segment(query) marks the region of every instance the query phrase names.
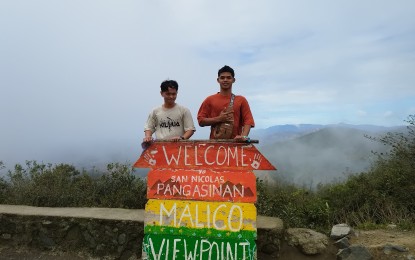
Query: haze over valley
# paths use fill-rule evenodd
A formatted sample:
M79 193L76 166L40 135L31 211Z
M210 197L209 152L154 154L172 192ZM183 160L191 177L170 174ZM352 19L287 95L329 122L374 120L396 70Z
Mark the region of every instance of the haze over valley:
M270 182L282 180L313 188L319 183L325 183L343 179L349 174L356 173L367 170L375 156L373 152L385 153L388 148L378 142L373 141L364 136L378 137L388 132L405 131L405 126L388 127L369 125L334 124L330 125L310 124L302 124L298 125L278 125L263 129L252 129L251 134L251 139L259 140L257 147L262 154L273 164L277 167L278 171L257 171L256 175ZM4 163L6 168L0 171L1 175L5 175L8 169L13 168L15 163L24 164L26 160L35 160L41 163L65 163L72 164L80 169L91 170L105 170L107 164L115 162L133 164L138 158L142 151L140 140L103 141L92 144L76 144L64 147L38 147L37 158L0 158ZM136 174L142 177L146 176L148 169L137 169Z

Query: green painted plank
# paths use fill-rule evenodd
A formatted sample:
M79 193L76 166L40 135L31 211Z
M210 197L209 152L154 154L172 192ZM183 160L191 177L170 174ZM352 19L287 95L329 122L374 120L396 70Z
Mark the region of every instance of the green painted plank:
M257 239L257 232L250 230L239 230L238 232L234 232L226 230L219 230L212 228L197 228L181 227L161 226L149 225L145 225L144 234L152 234L159 235L163 234L172 235L177 235L181 236L184 235L194 237L200 237L204 238L209 237L215 238L238 239Z

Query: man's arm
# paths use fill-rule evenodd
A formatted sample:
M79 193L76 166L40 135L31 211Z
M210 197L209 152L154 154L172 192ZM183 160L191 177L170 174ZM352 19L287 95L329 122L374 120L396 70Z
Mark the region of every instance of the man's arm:
M145 137L143 138L143 142L148 142L152 141L152 134L153 134L151 130L147 130L143 131L145 132Z
M196 131L194 130L188 130L181 136L175 136L168 139L172 141L186 140L190 138L193 134Z
M184 137L179 139L188 139L193 135L196 130L190 110L187 108L185 108L183 119L184 134L181 136Z
M224 122L228 122L232 121L232 115L233 111L227 111L227 108L224 108L224 109L218 116L209 118L207 117L199 117L198 123L199 121L199 126L203 127L205 126L209 126Z
M236 135L234 139L238 140L245 141L249 140L249 137L248 136L250 132L250 129L253 127L250 125L244 125L242 129L242 131L241 135Z
M242 131L241 135L244 136L248 136L250 132L250 130L252 126L250 125L244 125Z
M183 135L183 138L186 139L188 139L194 134L195 130L190 130L186 131Z
M248 136L250 132L251 128L255 127L255 123L248 103L246 99L246 98L243 97L243 100L241 106L241 115L243 123L243 125L241 135L236 136L235 139L242 140L244 141L249 140Z

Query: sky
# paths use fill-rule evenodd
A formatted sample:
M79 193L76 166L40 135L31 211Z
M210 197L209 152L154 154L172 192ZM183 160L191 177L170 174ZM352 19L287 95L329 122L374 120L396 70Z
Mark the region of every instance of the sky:
M65 151L69 161L97 150L105 150L118 143L129 143L128 151L138 153L143 134L143 125L150 110L162 104L159 84L166 79L178 80L179 86L178 103L189 108L196 123L196 115L202 100L220 90L216 81L218 69L225 65L235 68L236 78L232 91L247 98L256 122L256 129L262 129L276 125L309 123L316 124L369 124L387 126L402 125L407 117L415 112L415 1L411 0L338 0L292 0L288 1L270 0L160 0L144 1L70 0L0 0L0 161L12 163L27 160L54 160ZM207 139L209 129L198 127L193 139Z

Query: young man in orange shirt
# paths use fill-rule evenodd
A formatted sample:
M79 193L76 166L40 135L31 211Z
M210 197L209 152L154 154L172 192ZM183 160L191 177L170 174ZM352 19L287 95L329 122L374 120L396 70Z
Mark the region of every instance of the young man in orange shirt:
M226 65L220 69L219 68L217 81L220 87L220 91L216 94L207 97L203 102L198 112L197 118L198 122L201 127L207 126L211 126L210 139L214 139L214 131L216 126L221 123L231 121L231 113L233 113L233 129L231 138L242 141L250 141L248 136L251 128L255 126L254 120L247 99L239 94L234 96L233 111L228 112L227 109L230 103L232 94L232 87L235 80L235 74L233 69Z

